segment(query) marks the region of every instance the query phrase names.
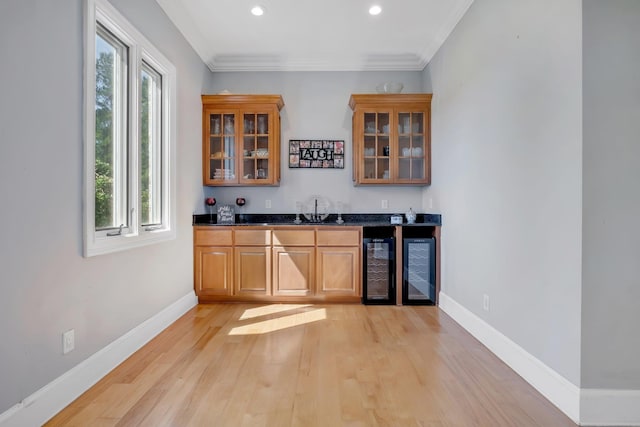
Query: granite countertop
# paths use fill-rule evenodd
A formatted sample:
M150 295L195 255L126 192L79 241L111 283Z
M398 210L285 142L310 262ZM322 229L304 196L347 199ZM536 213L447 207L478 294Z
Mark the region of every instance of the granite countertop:
M229 225L244 226L296 225L294 222L296 214L235 214L235 224L216 224L216 214L211 215L207 214L194 214L192 220L192 225L197 226L208 226ZM330 214L322 223L309 222L303 215L300 216L302 223L298 225L331 226L358 226L369 227L392 226L396 224L390 224L390 218L392 214L343 214L342 217L344 224L336 224L337 214ZM403 222L402 226L414 227L427 226L441 226L441 214L425 214L417 213L415 224L407 224L403 214Z

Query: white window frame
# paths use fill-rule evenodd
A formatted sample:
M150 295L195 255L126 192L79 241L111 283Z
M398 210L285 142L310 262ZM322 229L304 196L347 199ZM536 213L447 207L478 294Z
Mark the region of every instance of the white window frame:
M85 16L84 107L84 198L83 202L84 220L84 256L87 257L124 250L173 239L176 235L175 148L176 142L176 70L172 63L138 31L106 0L86 0ZM95 43L97 22L129 47L127 126L126 164L120 166L128 169L128 201L127 226L123 227L120 234L114 235L113 230L95 230L95 110L96 96ZM140 171L139 155L140 131L141 68L143 61L160 74L162 87L161 144L162 159L158 169L162 172L161 224L146 227L141 224Z
M150 164L148 165L152 177L159 177L159 180L154 179L150 179L149 188L150 217L160 216L161 219L160 224L162 223L163 197L163 183L161 178L163 177L162 162L163 150L161 137L163 132L162 125L163 108L161 104L162 98L162 94L158 95L160 91L156 88L151 95L152 100L150 107L150 114L153 118L153 126L149 126L149 156ZM160 79L160 86L162 86L163 76L156 70L154 66L146 61L143 61L140 72L145 72L152 77L156 74ZM150 222L141 224L147 227L156 227L159 225L155 222ZM156 108L159 103L161 108ZM161 203L154 203L159 200Z

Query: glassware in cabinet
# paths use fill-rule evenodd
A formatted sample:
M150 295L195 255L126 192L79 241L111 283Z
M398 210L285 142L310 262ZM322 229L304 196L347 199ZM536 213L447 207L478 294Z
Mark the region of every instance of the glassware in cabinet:
M212 181L233 181L236 179L235 138L235 118L233 114L211 112L208 114L209 120L209 126L207 130L209 137L209 145L207 155L209 164L207 170L208 179Z

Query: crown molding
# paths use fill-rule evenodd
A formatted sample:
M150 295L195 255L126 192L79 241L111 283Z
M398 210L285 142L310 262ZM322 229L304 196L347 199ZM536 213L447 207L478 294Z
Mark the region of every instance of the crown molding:
M357 58L340 56L308 57L301 56L257 55L218 55L206 62L207 66L213 72L266 71L422 71L424 67L422 58L411 54L391 55L381 55L377 54Z

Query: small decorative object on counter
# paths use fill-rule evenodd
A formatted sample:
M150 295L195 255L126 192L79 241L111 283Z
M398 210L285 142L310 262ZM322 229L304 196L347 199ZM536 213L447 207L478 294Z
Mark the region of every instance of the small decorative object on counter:
M239 221L240 223L244 222L243 219L242 211L242 207L246 204L246 199L241 197L237 197L235 202L236 204L239 208Z
M416 220L416 215L413 211L411 207L408 212L405 213L405 214L407 221L408 224L414 224Z
M402 224L403 220L402 215L391 215L390 219L390 223L396 225Z
M235 216L234 207L231 205L223 205L218 208L217 213L217 224L235 224Z
M294 222L295 224L299 224L302 222L300 216L302 209L302 203L298 201L295 202L296 210L296 216Z
M216 203L216 199L212 197L209 197L205 199L205 205L208 206L209 214L210 218L209 222L212 223L213 223L213 205L214 207Z
M343 224L344 222L341 215L343 210L343 204L341 201L337 201L336 203L337 217L336 223L339 224Z

